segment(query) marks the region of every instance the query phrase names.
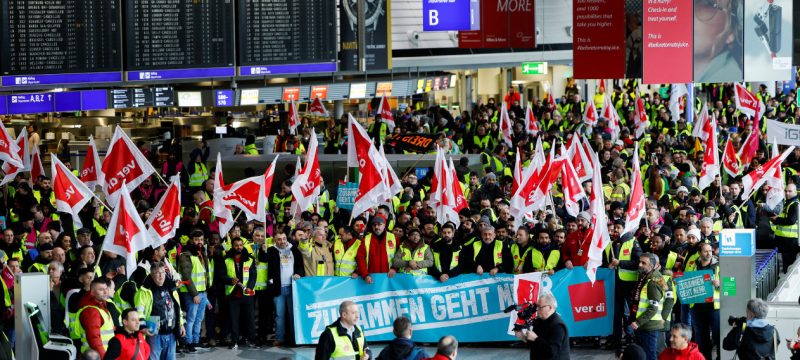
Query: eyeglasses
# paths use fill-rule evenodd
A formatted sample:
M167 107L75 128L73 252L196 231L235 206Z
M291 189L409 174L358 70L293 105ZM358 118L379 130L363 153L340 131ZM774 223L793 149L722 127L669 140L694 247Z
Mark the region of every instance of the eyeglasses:
M707 22L711 20L716 16L718 12L729 10L724 8L720 5L718 0L695 0L694 5L694 11L695 17L704 22Z

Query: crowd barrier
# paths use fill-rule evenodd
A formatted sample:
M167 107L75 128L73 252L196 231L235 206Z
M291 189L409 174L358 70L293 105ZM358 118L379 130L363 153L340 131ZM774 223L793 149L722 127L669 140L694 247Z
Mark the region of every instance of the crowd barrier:
M442 283L429 276L413 276L400 273L389 279L385 274L375 274L373 284L366 284L363 280L346 277L304 277L294 282L293 303L295 333L297 344L315 344L325 328L339 318L339 305L346 300L354 300L360 311L360 322L368 341L388 341L393 339L392 322L400 315L407 315L412 321L415 341L436 343L442 335L454 335L462 342L482 342L515 341L514 337L508 333L511 313L504 313L505 308L518 303L522 295L514 287L514 275L500 274L496 276L468 274L461 275ZM597 268L597 281L592 286L583 267L570 270L562 270L552 275L540 274L536 282L537 291L551 291L558 301L558 312L566 323L571 337L611 335L612 328L615 272L609 269ZM527 287L521 292L529 292Z

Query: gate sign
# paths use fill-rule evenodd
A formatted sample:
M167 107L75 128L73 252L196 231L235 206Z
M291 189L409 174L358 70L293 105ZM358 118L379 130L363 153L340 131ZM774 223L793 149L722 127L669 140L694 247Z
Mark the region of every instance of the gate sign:
M423 31L457 31L480 30L480 4L479 0L423 0Z
M755 255L756 248L755 243L755 229L723 229L720 235L720 257L751 257Z

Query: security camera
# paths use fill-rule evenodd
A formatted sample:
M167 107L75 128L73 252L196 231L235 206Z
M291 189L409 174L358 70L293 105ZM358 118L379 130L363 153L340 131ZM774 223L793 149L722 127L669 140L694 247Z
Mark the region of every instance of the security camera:
M418 44L420 37L421 34L417 31L413 30L407 32L407 36L409 40L410 41L415 44Z

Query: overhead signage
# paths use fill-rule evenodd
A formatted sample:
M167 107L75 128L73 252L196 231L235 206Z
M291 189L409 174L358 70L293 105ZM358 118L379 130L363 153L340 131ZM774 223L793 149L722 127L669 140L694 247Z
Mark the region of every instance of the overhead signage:
M548 72L548 62L523 62L521 65L522 74L529 75L546 75Z
M536 33L535 22L535 0L481 0L480 22L479 31L459 31L459 48L504 48L531 49L535 48Z
M239 76L262 76L288 74L314 73L337 72L337 66L335 62L325 62L323 63L291 64L277 65L251 66L241 66L239 69Z
M234 106L234 90L216 90L214 93L214 98L215 106L220 107L225 107Z
M723 229L720 235L720 257L750 257L754 255L756 250L755 241L755 229Z
M392 96L393 83L391 82L378 82L376 86L376 92L375 96L380 97L384 96L388 97Z
M284 88L283 89L283 95L282 97L283 101L298 101L300 98L301 89L298 87L286 87Z
M354 83L356 84L351 84L350 88L349 97L351 99L361 99L366 97L366 90L367 84L365 83Z
M185 69L156 70L140 71L127 71L127 81L134 82L141 82L163 80L192 79L197 78L210 78L233 77L236 73L234 67L226 67L222 68L207 68Z
M54 107L56 112L72 112L81 110L81 92L77 91L71 92L58 92L54 94L55 98Z
M311 88L310 99L318 98L321 100L325 100L327 97L328 90L328 86L312 86Z
M474 31L480 29L480 4L479 0L423 0L423 31Z
M240 105L257 105L259 102L259 89L241 89Z
M47 113L54 111L54 98L53 93L38 93L36 94L13 94L8 96L8 112L11 114Z
M198 91L194 91L190 92L178 92L178 106L183 107L199 107L203 106L202 101L202 92Z

